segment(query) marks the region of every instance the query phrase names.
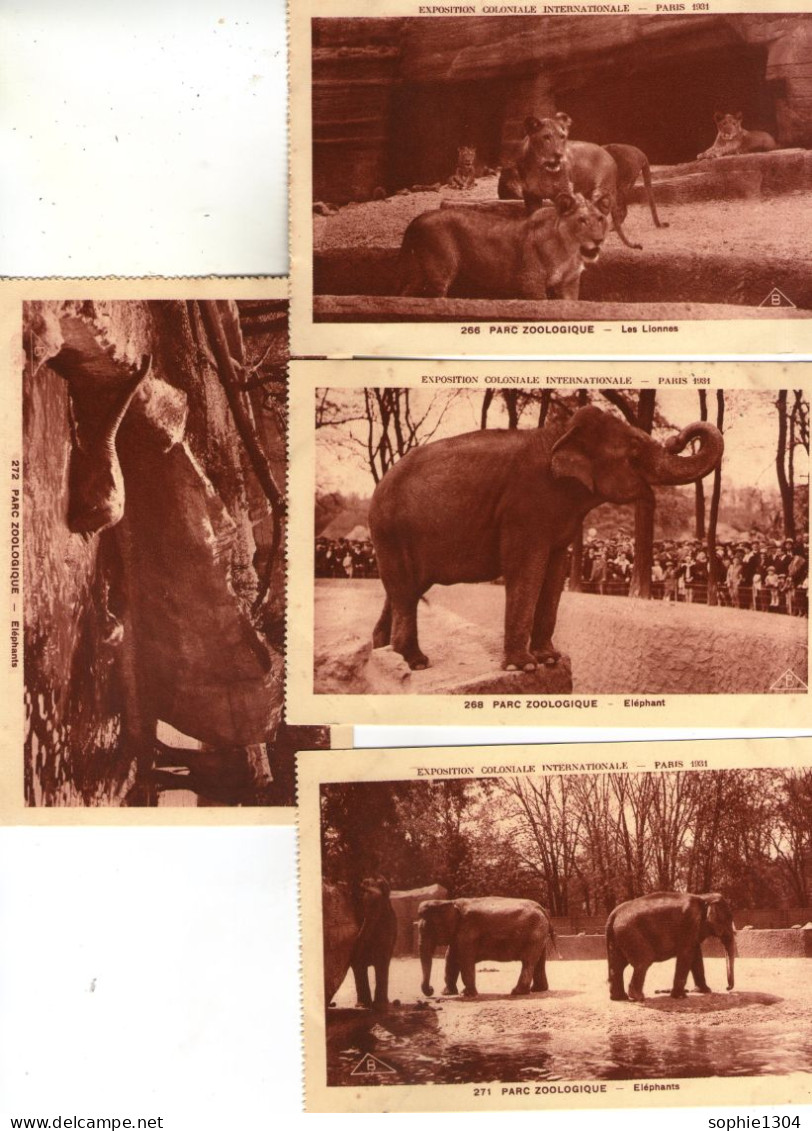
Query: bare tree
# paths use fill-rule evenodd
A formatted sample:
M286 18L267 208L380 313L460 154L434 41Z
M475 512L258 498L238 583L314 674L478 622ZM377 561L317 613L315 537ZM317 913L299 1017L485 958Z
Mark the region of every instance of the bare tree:
M795 451L800 446L809 455L809 404L801 390L792 390L792 402L790 407L788 390L780 390L775 403L778 415L778 428L776 452L776 471L781 499L784 536L795 539L797 529L795 509L796 482L795 477Z
M514 778L500 779L500 787L514 802L510 816L515 817L514 845L525 867L543 882L550 909L555 916L569 914L570 883L574 872L582 815L573 795L573 779L565 776L551 775L538 778Z
M715 607L718 603L718 588L720 580L720 564L716 550L716 541L721 491L721 461L714 470L710 510L707 535L708 547L708 587L707 604ZM723 388L716 391L717 405L717 414L716 425L720 432L724 432L725 401Z
M698 479L695 484L695 538L700 541L704 541L706 536L705 517L704 479ZM700 388L698 392L700 411L700 420L704 422L708 420L707 389Z

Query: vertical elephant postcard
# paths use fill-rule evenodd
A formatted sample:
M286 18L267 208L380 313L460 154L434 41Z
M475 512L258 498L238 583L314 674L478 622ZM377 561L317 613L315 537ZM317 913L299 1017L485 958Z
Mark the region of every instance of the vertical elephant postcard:
M290 575L288 713L294 722L470 724L673 726L806 726L808 722L809 391L812 368L808 363L516 362L376 362L370 360L292 362Z
M812 1096L812 878L809 849L810 749L808 739L640 743L303 753L298 757L303 994L306 1108L313 1112L493 1111L810 1103ZM775 1126L800 1127L790 1107Z
M0 813L8 822L291 821L294 802L294 754L298 748L331 744L329 728L290 726L284 716L288 309L286 280L198 282L81 280L4 283L0 291L5 416L0 424L7 482L7 575L2 598L5 635Z
M291 193L292 339L294 353L307 356L625 355L809 353L812 348L809 211L812 200L812 118L808 78L812 57L812 8L808 0L716 0L671 4L569 4L420 3L416 0L300 0L291 9Z

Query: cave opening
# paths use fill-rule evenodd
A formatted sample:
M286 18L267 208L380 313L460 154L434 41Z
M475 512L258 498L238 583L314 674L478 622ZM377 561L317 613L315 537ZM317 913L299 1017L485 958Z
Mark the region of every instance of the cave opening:
M457 151L459 146L473 146L477 151L477 168L498 165L508 85L508 80L498 78L478 81L399 86L394 93L390 121L388 163L388 189L392 191L419 183L428 184L447 181L457 168Z
M714 112L742 112L745 129L762 129L776 135L775 92L765 80L767 47L735 43L668 60L656 57L647 68L636 67L633 73L617 74L620 69L616 61L610 71L592 72L588 82L555 89L556 106L573 118L571 137L603 144L620 142L637 146L645 152L652 164L672 164L694 160L698 153L710 147L716 135Z

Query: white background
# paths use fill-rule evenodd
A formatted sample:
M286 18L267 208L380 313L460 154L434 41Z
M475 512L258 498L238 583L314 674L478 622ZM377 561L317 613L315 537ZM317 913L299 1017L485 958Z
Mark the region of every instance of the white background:
M302 1120L295 837L293 829L186 829L0 829L0 1131L9 1127L7 1116L161 1116L168 1131L243 1131ZM0 0L0 275L119 275L282 274L287 272L284 7L279 0L143 0L127 5L101 0ZM755 1113L739 1110L543 1114L545 1126L556 1130L600 1124L610 1127L708 1128L708 1116ZM590 739L590 731L513 731L496 733L495 741ZM364 741L412 745L416 734L365 729ZM417 735L422 742L450 742L467 736L434 730ZM468 1125L470 1115L442 1116L443 1127ZM439 1116L403 1116L405 1124L439 1123ZM512 1120L538 1123L539 1114L514 1114ZM318 1117L348 1124L350 1116Z

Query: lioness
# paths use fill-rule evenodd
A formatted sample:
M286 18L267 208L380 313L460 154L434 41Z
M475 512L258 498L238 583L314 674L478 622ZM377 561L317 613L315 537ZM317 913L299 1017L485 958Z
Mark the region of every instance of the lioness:
M742 125L743 112L723 114L718 112L713 115L718 131L713 146L697 155L698 160L719 158L732 155L771 151L778 148L777 143L770 134L764 131L749 131L744 129Z
M466 189L472 187L476 184L476 171L475 167L476 157L476 148L468 146L459 146L457 152L457 168L446 183L453 188Z
M615 161L617 168L617 204L621 219L625 220L628 211L627 198L641 173L652 217L656 227L669 227L668 223L659 219L654 198L649 162L645 153L638 148L630 145L609 143L603 147Z
M576 192L589 199L608 195L614 228L622 242L630 248L640 249L642 245L629 242L622 227L625 214L618 201L618 168L613 157L603 147L589 142L568 140L572 119L565 113L558 112L553 118L539 119L533 116L526 117L524 125L526 135L516 165L516 169L527 211L531 212L540 207L545 200L551 200L560 192ZM506 176L502 185L505 190L510 186L510 177Z
M486 209L466 208L433 210L417 216L405 231L400 254L401 295L445 297L454 283L457 293L483 293L494 296L546 299L549 291L554 298L577 299L583 267L597 259L607 230L610 202L606 196L589 202L580 195L560 193L552 207L543 207L529 216L502 216Z

